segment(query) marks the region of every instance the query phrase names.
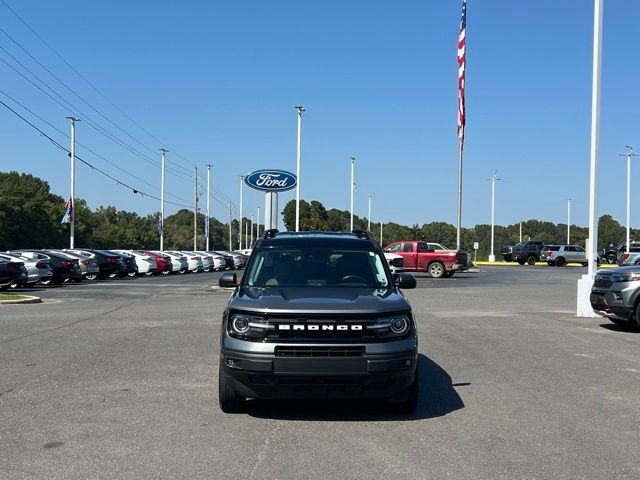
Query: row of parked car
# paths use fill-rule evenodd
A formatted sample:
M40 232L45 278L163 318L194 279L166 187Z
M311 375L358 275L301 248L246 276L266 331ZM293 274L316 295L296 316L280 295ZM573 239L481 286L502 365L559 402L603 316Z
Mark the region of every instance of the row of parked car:
M124 250L120 249L110 250L86 249L15 249L0 254L0 290L5 290L9 288L26 287L38 284L45 285L112 278L135 277L139 275L183 274L189 272L204 272L237 269L243 269L249 256L237 252L223 251Z

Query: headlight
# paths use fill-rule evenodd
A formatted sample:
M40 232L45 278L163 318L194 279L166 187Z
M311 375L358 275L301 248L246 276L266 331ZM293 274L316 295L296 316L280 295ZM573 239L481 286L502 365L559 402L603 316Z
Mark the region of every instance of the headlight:
M611 278L614 283L620 283L631 282L635 281L640 280L640 272L632 272L628 273L614 274Z
M368 325L367 329L375 332L378 337L397 337L406 335L409 331L411 327L411 321L407 315L393 315L395 316L383 317L379 317L373 325Z
M273 325L268 324L263 318L257 316L241 314L233 314L229 320L227 332L234 337L250 338L257 339L264 337L269 330L276 329Z

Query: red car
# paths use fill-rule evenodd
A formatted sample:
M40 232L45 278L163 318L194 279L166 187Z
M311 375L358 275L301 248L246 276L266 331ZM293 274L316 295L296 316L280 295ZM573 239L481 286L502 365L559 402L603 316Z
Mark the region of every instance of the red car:
M144 254L153 257L156 261L156 269L155 274L161 274L168 275L172 270L172 266L171 259L168 255L163 255L146 250L135 250L136 253Z

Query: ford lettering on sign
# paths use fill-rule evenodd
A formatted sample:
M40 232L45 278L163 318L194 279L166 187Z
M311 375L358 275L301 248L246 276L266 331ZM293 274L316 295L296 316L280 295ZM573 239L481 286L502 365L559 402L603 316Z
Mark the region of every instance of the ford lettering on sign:
M281 170L273 170L269 169L255 171L245 176L245 183L249 186L255 189L270 192L278 192L290 190L296 186L297 180L295 174Z

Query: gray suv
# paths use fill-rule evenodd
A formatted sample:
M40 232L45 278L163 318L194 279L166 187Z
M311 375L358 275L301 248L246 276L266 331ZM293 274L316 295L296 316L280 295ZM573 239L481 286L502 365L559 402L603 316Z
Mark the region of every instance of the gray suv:
M596 313L610 319L613 323L630 325L640 328L640 309L636 307L640 302L640 266L629 266L597 271L590 297L591 306Z
M541 249L540 260L545 261L550 266L564 266L570 263L577 263L587 267L588 263L586 256L586 252L584 248L578 245L546 245Z
M235 287L222 319L219 376L219 402L222 410L229 413L243 411L246 398L263 399L347 398L389 400L399 411L414 411L418 401L417 334L411 307L399 288L415 288L417 280L410 274L392 275L380 246L365 232L340 233L328 232L281 232L269 229L256 244L239 285L235 273L225 273L219 281L220 287Z

